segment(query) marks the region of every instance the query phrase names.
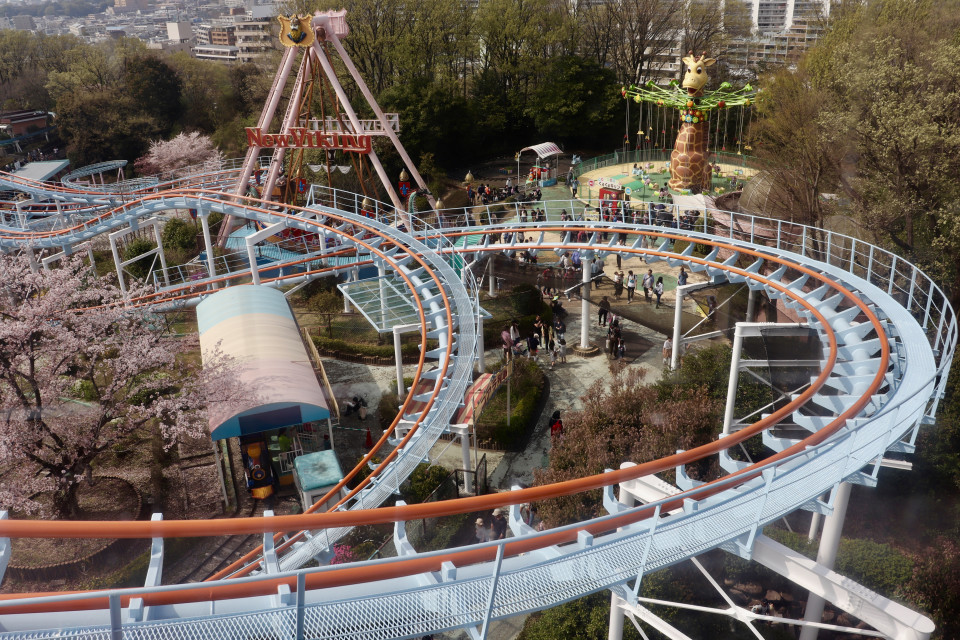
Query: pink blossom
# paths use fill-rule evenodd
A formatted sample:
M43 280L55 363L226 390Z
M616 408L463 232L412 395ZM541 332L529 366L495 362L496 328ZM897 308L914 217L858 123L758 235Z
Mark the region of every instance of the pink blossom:
M136 160L134 166L140 175L174 174L166 177L176 177L179 169L193 167L199 170L218 170L223 160L223 154L216 149L209 137L196 132L182 133L168 141L159 140L153 141L147 154Z
M78 258L70 259L57 270L32 272L26 257L0 255L0 273L5 274L0 290L0 467L28 464L35 472L33 481L0 488L0 506L36 510L30 496L42 490L54 492L55 510L59 516L76 516L76 488L91 471L99 454L139 430L159 429L169 443L186 436L206 436L208 408L215 404L237 402L245 393L233 372L233 363L222 355L201 371L190 359L183 357L185 343L165 335L163 319L147 309L124 305L120 289L94 273ZM137 288L130 297L145 293Z

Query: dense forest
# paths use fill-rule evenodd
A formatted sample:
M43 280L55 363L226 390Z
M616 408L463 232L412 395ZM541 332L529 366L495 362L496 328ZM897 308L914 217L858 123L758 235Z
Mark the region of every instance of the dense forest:
M351 31L343 42L385 110L400 112L403 142L415 160L430 152L441 167L462 166L480 156L514 151L525 144L547 139L593 149L605 149L621 144L628 123L624 122L626 107L618 92L621 83L636 82L660 71L671 35L683 31L685 48L708 49L719 57L735 38L749 30L744 3L728 2L724 13L713 3L695 4L686 12L682 0L629 0L614 4L574 8L551 0L489 0L475 8L442 0L351 0L347 2L293 3L284 12L346 7ZM132 160L142 154L151 139L166 138L185 130L210 134L228 157L242 153L242 128L256 118L275 68L278 52L256 65L226 65L147 49L139 40L125 39L89 44L71 36L49 36L19 31L0 31L0 107L54 110L71 159L76 165L118 157Z

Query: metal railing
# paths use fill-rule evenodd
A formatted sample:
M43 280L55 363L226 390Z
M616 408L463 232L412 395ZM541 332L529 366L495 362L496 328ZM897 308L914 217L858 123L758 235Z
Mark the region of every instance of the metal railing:
M640 149L641 150L618 151L579 162L572 167L573 177L578 179L585 173L598 169L621 164L643 164L646 171L648 163L653 163L658 168L670 160L672 150ZM728 164L760 171L763 167L763 162L752 156L748 156L738 153L719 151L711 151L710 155L713 162Z
M919 420L933 415L945 385L957 338L957 321L943 291L930 278L895 254L853 238L785 221L712 211L684 229L643 225L636 228L651 235L660 232L685 235L691 242L715 240L794 260L838 280L876 308L886 322L899 366L892 368L893 382L879 410L862 416L822 444L766 466L761 476L747 482L734 478L719 481L733 490L699 500L708 489L693 489L687 496L686 511L665 519L655 518L634 524L617 533L580 538L580 542L559 548L556 556L534 552L495 563L460 567L443 583L425 584L412 575L407 582L370 583L357 590L339 589L336 593L304 592L290 607L272 608L267 600L258 601L263 610L251 611L250 602L232 610L228 603L218 603L216 617L203 612L204 604L191 609L199 618L123 625L124 638L189 637L206 634L246 636L256 632L375 638L408 636L472 625L488 616L494 619L549 607L579 595L618 584L712 548L746 546L761 526L797 508L841 481L861 477L861 469L875 467L883 452L905 437L914 437ZM484 234L534 226L548 230L557 225L558 207L544 205L545 222L488 227L470 226L465 212L460 212L464 225L437 227L412 219L382 203L371 203L375 219L367 223L426 257L451 289L456 309L474 313L476 289L459 288L460 277L446 259L459 251L444 233L462 232ZM422 427L424 437L440 433L455 410L475 354L468 348L455 356L458 366L451 377L451 392L436 404ZM605 226L612 235L627 222L564 222L563 244L615 252L617 245L600 244L594 227ZM343 192L311 192L314 207L324 213L323 196L340 206L349 206L351 198ZM410 441L408 462L418 463L433 442L422 436ZM389 495L401 478L403 464L393 465L377 484ZM110 634L110 625L61 632L61 638ZM576 228L592 229L584 246L569 238ZM470 344L470 323L460 324L460 347ZM401 225L414 228L420 240L395 231ZM584 522L529 537L581 529ZM607 517L591 521L592 528L602 530ZM354 211L359 211L363 196L352 195ZM669 243L660 250L677 250L676 243ZM436 221L444 221L448 212L438 212ZM384 568L403 559L381 561ZM520 245L535 247L538 237ZM674 251L673 260L687 259ZM654 504L659 511L669 500ZM483 545L494 549L503 542Z

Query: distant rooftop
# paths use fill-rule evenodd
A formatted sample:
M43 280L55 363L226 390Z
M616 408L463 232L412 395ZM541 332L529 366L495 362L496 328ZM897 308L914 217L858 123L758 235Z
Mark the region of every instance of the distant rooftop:
M54 161L40 161L32 162L14 172L14 175L21 178L42 182L47 180L64 169L70 164L69 160L56 160Z

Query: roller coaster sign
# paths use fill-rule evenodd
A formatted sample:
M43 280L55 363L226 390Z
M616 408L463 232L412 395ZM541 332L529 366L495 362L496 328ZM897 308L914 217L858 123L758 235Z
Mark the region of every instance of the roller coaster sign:
M332 133L296 127L290 128L288 133L264 133L260 127L247 127L246 131L248 147L253 146L261 148L312 148L330 150L340 150L353 153L368 154L372 151L372 141L371 136L367 135Z

